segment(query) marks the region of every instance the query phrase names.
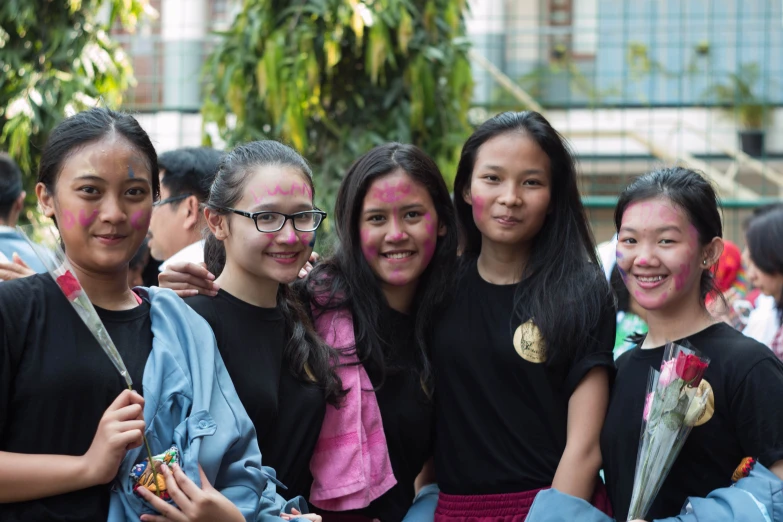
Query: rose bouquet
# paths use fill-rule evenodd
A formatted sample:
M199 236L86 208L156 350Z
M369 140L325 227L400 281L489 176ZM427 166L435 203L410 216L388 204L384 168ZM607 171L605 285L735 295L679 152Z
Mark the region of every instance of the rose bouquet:
M132 390L132 380L119 352L113 342L93 305L84 291L75 275L72 267L54 231L42 232L42 244L35 243L31 238L37 231L30 225L25 226L17 226L17 229L29 244L67 299L125 381L128 388ZM144 440L149 460L152 461L152 454L145 435ZM158 483L157 471L153 466L154 484Z
M690 349L674 343L668 343L665 348L660 372L651 369L643 416L641 438L637 458L631 502L627 520L644 519L693 426L703 414L708 404L709 388L704 391L699 386L705 371L709 364L709 359Z

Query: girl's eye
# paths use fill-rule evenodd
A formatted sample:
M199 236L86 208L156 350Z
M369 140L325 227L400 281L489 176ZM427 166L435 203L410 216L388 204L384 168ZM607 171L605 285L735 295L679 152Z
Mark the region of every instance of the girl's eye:
M372 215L367 218L367 221L372 222L380 222L384 220L385 219L384 216L380 215Z
M529 179L531 180L527 180L523 183L526 185L530 185L539 186L543 184L538 180L534 179L533 179Z
M90 195L97 194L98 190L94 187L90 186L84 186L79 189L80 191Z
M416 218L421 216L421 213L417 211L410 211L405 214L405 218Z
M673 244L675 243L674 240L668 239L661 239L659 242L664 245Z
M623 238L625 239L621 239L620 242L626 244L636 244L636 240L633 238Z
M145 190L141 188L132 188L127 191L127 195L134 196L138 196L146 194Z
M500 178L496 175L489 174L491 175L487 175L483 176L483 180L484 179L491 182L496 182L500 181Z

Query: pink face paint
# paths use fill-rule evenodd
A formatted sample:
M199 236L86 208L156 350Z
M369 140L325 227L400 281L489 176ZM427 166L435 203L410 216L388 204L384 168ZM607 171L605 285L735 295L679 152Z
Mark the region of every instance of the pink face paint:
M478 221L483 216L484 206L485 206L483 198L476 196L472 196L472 210L474 221Z
M360 232L361 245L362 251L366 259L369 261L373 259L378 256L378 251L376 247L370 244L371 234L370 230L364 230Z
M265 236L270 242L274 240L276 236L276 233L264 233Z
M674 276L675 289L679 291L684 287L691 272L691 266L688 264L682 264L679 266L680 272Z
M79 214L78 220L81 225L86 228L92 224L96 219L99 213L98 209L94 209L88 216L84 209L80 209Z
M290 195L293 191L293 187L287 191L283 190L281 186L277 184L274 188L274 192L269 190L271 189L267 188L267 194L271 196L279 194L286 195Z
M310 246L310 244L313 240L313 238L314 234L306 233L302 233L299 239L302 245L306 246Z
M290 190L291 195L295 195L298 189L301 195L308 195L309 198L312 199L312 191L309 185L305 182L301 183L302 184L296 183L293 184Z
M71 229L75 225L76 221L75 217L74 217L73 213L68 210L64 210L62 213L61 222L60 224L66 229Z
M400 225L398 217L398 209L393 207L392 214L392 225L393 223L392 232L388 235L387 239L394 242L403 240L405 237L405 233Z
M292 229L287 239L285 239L283 243L287 245L293 245L297 243L298 239L294 230Z
M411 192L412 188L410 184L411 183L403 182L391 185L385 181L382 187L374 189L372 195L381 201L389 203L397 202L398 201Z
M405 277L398 268L393 270L389 277L389 282L394 285L403 285L408 282Z
M130 220L131 225L134 229L139 230L147 229L149 226L151 216L150 212L140 210L133 213Z
M249 189L250 192L252 196L253 200L255 204L259 204L262 200L261 200L253 189Z
M646 266L648 265L648 261L644 258L640 258L638 262L639 266Z

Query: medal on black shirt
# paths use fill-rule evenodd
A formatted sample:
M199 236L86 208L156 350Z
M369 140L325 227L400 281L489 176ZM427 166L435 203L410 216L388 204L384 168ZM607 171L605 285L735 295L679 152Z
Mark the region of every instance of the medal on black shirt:
M544 339L539 329L531 319L521 325L516 329L513 340L514 348L521 357L527 361L533 363L542 363L546 361L546 353Z

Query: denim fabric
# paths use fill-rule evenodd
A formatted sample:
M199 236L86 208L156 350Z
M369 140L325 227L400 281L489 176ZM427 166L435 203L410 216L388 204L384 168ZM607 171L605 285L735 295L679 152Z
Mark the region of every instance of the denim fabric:
M249 521L267 520L277 517L283 509L292 507L275 490L276 480L274 470L263 467L254 427L239 399L218 351L213 333L207 322L196 313L171 291L153 287L135 290L150 301L153 338L153 348L144 370L143 385L145 404L146 435L153 454L161 453L173 445L179 448L182 469L192 481L200 485L199 464L212 485L236 505ZM142 513L156 513L145 501L133 493L133 481L129 475L131 468L146 457L145 447L128 451L120 467L112 492L109 521L137 520Z
M437 484L430 484L421 488L415 498L413 503L402 522L433 522L436 508L440 491Z
M32 269L38 273L46 273L46 269L39 259L35 252L26 241L22 238L18 232L12 229L4 227L0 232L0 252L6 256L10 262L12 259L13 253L17 253L26 264Z
M652 522L770 522L783 520L783 481L760 464L756 464L749 476L738 481L734 486L715 490L705 498L689 498L681 514L675 517L657 519ZM612 522L612 520L585 501L560 492L554 489L549 489L538 494L529 514L526 522L570 522L576 520L583 522Z

